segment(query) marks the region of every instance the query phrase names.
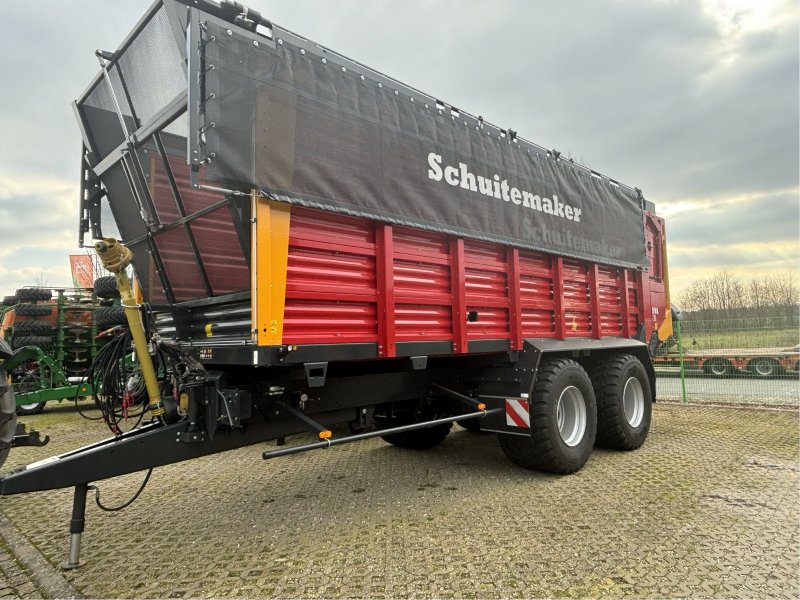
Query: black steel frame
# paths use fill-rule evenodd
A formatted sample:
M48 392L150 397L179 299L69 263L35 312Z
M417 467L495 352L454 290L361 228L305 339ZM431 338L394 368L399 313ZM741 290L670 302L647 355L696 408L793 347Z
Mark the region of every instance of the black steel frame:
M176 304L176 297L156 242L157 236L180 227L185 233L207 297L216 296L203 262L191 224L196 219L225 206L229 207L232 215L237 214L240 208L235 201L236 194L228 194L225 199L202 210L188 213L177 185L162 137L163 130L187 111L187 89L178 94L147 122L143 122L137 114L127 86L125 74L118 61L121 56L162 7L166 10L180 54L186 59L186 48L177 42L184 34L179 6L174 0L158 0L148 10L117 50L103 66L101 71L73 106L80 127L84 148L79 233L79 245L83 247L86 234L90 232L94 238L103 236L99 205L101 197L89 186L94 185L99 189L99 178L117 165L122 165L131 190L146 221L148 231L145 235L124 241L131 245L144 242L153 261L165 296L170 304ZM119 92L125 95L135 130L126 134L126 139L105 156L100 156L92 140L91 132L81 110L81 106L98 85L108 85L113 93ZM146 175L138 153L151 143L159 157L180 218L172 223L161 223L147 184ZM242 225L243 218L233 221L245 260L249 263L249 250L248 228ZM111 68L115 69L122 88L116 91L107 73ZM124 115L118 111L118 117L124 126ZM196 15L197 10L188 12ZM195 111L189 111L191 117Z

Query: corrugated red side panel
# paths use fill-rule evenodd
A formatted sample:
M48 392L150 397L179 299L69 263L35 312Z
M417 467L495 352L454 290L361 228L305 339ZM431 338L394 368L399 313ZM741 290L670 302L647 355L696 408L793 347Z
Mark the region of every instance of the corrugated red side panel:
M393 241L394 245L393 266L395 305L395 329L396 341L431 341L452 340L452 301L449 244L447 236L434 233L398 227L394 229Z
M555 323L555 312L552 257L544 254L520 251L520 279L522 326L523 337L555 337L556 332Z
M467 339L510 339L508 278L505 247L499 245L465 240L464 253L466 309L475 315L476 320L467 322Z
M628 321L630 335L634 335L638 326L642 318L640 314L641 310L641 306L640 297L637 285L634 280L633 286L628 287L628 297L631 312Z
M374 222L367 220L293 207L291 216L283 338L285 344L316 344L376 342L378 335Z
M636 272L534 252L512 250L500 245L469 240L459 241L442 234L386 225L363 219L294 207L291 219L283 343L296 344L351 342L379 342L381 356L393 356L395 342L426 341L452 341L454 348L463 347L458 335L466 335L466 340L508 339L512 348L519 346L514 337L592 337L633 335L641 319L640 277ZM463 327L454 327L454 317L458 312L458 302L464 302ZM463 281L463 299L454 298L454 281ZM379 319L388 314L395 327L380 326ZM392 279L381 284L379 272ZM376 268L376 257L380 258L382 267Z
M622 323L622 285L620 269L604 266L598 266L598 291L600 311L600 330L602 336L623 336Z
M589 289L589 264L570 259L563 259L564 310L564 315L566 326L566 337L592 337L592 323L591 300Z

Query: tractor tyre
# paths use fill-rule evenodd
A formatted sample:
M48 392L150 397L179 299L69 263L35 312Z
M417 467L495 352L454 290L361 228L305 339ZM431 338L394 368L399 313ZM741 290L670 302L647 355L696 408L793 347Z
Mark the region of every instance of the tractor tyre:
M97 309L93 315L95 327L99 330L106 330L120 325L124 326L128 325L123 306L113 306L111 307L102 307Z
M0 467L4 464L10 450L16 431L16 426L17 420L15 408L16 408L14 391L8 382L8 378L4 369L0 365Z
M530 400L530 435L500 434L498 438L501 448L511 461L526 468L558 474L569 474L578 471L588 460L594 444L597 427L597 413L595 397L590 378L582 366L572 359L557 358L546 361L540 368L534 386L533 396Z
M119 298L120 294L117 285L115 276L105 276L95 279L94 284L94 293L97 298L108 299Z
M48 288L31 287L29 288L23 288L16 290L16 294L15 294L19 301L33 302L50 300L52 297L52 291Z
M598 416L596 445L619 450L633 450L638 448L644 443L650 428L652 413L652 398L649 378L641 362L636 357L626 354L616 354L611 359L596 364L590 372L596 398Z
M13 306L18 303L17 302L17 297L15 296L6 296L3 298L2 305L5 306Z
M43 305L39 304L20 304L15 309L15 313L20 316L36 317L43 316L48 316L52 314L52 306L47 304Z
M14 331L15 336L49 336L51 333L53 328L51 323L43 321L30 320L32 321L25 321L15 324Z
M17 349L29 346L36 346L43 350L48 350L52 348L53 342L51 337L47 336L17 336L15 335L12 341L12 348Z

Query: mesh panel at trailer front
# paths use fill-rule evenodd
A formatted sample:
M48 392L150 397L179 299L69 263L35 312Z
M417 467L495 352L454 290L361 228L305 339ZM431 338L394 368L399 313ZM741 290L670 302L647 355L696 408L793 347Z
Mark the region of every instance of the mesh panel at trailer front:
M178 94L186 89L186 78L182 58L165 10L161 7L119 58L119 64L131 97L132 104L140 123L145 123Z

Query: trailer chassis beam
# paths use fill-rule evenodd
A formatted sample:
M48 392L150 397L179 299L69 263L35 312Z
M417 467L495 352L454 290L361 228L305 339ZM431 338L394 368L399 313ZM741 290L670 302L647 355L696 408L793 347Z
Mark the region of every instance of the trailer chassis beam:
M233 429L219 429L213 439L193 443L180 441L183 434L188 431L190 421L184 420L171 425L152 423L138 429L26 466L0 477L0 495L6 495L65 488L192 459L304 432L308 428L277 406L267 419L256 413L246 427ZM351 418L352 408L314 415L320 422L331 424Z

